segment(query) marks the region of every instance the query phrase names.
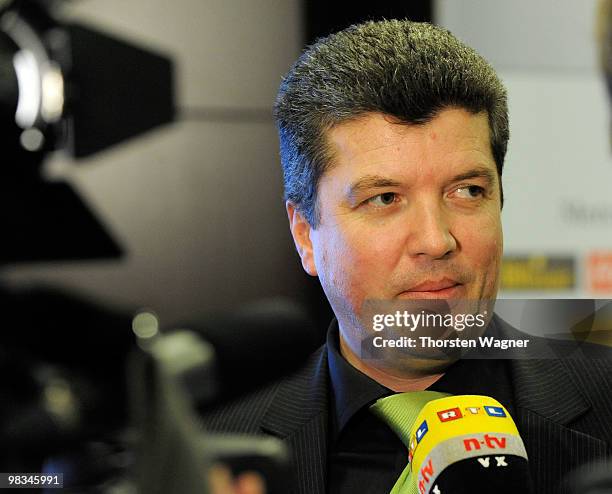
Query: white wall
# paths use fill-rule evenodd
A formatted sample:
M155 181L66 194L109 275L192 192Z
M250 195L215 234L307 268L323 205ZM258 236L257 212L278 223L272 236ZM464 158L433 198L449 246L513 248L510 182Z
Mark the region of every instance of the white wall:
M499 70L560 71L570 71L587 72L596 69L596 57L592 41L594 32L596 0L446 0L434 0L435 22L446 27L469 45L475 48Z

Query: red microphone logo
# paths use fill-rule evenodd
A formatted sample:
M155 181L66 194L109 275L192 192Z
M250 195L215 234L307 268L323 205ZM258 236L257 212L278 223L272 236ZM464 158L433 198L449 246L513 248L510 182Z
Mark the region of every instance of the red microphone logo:
M459 408L457 407L437 412L438 417L441 422L446 422L462 418L462 414Z

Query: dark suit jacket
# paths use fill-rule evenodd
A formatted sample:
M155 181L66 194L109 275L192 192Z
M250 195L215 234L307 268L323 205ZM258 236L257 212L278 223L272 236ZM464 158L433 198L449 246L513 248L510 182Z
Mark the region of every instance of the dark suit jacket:
M576 467L612 456L612 362L606 358L594 358L574 355L570 358L538 360L509 360L514 393L515 421L527 450L535 492L557 494L563 491L558 488L559 479ZM302 494L324 494L326 490L329 392L327 349L323 345L308 361L304 367L294 374L203 416L204 426L211 431L271 435L285 440L292 449L295 465L295 488L290 492Z

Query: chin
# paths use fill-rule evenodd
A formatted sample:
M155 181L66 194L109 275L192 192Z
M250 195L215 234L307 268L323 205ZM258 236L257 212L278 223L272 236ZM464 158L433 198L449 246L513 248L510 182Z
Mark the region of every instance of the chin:
M401 358L394 356L389 358L392 365L388 366L385 361L384 367L388 369L389 373L399 373L403 375L410 374L418 377L444 373L446 370L460 358L460 354L454 355L446 355L426 356L421 353L417 353Z

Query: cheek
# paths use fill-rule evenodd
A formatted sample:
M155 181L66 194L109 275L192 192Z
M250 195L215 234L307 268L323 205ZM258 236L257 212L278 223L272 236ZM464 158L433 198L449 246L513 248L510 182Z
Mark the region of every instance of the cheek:
M472 223L464 227L461 232L459 240L464 255L469 258L476 272L481 274L498 272L503 250L503 239L500 218L493 216L485 218L477 224Z
M323 286L332 286L336 287L336 291L345 291L352 283L352 278L356 276L361 264L360 262L363 258L362 246L354 244L351 238L346 236L343 232L335 230L331 231L321 231L319 235L313 241L315 257L315 261L320 280Z
M354 243L358 246L354 261L363 284L368 286L370 297L386 297L390 283L394 278L405 255L406 242L405 233L405 228L389 228L385 230L367 233L359 232L359 240Z
M334 231L320 231L313 239L313 244L315 248L315 261L321 282L324 287L334 287L335 292L344 294L347 298L357 301L365 298L381 296L393 270L401 257L401 241L388 232L383 235L371 234L365 234L362 227L348 229L334 229Z

